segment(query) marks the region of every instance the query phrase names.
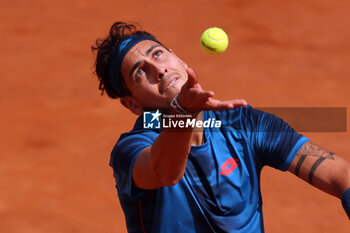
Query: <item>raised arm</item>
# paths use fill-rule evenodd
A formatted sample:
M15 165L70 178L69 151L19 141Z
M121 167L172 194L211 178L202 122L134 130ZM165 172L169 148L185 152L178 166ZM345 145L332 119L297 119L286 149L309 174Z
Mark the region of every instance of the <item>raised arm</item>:
M163 130L154 142L152 146L144 149L138 156L135 162L132 173L134 183L137 187L145 189L154 189L159 187L175 185L184 175L187 160L193 140L199 134L199 138L203 137L201 132L185 129L187 130ZM201 117L200 112L204 110L219 110L245 106L246 102L243 100L220 101L213 98L214 93L211 91L204 91L200 86L192 69L188 69L188 81L184 84L178 97L178 102L188 111L198 113L193 116L199 118Z
M342 199L344 208L347 212L350 219L349 213L350 203L343 203L348 201L345 198L350 198L343 195L346 190L350 188L350 164L339 156L320 147L311 141L307 141L302 147L297 154L288 170L305 181L318 188L332 195Z

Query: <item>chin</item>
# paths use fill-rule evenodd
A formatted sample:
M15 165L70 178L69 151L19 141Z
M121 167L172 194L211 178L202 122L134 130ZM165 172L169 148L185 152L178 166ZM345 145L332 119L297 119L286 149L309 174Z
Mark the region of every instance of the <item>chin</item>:
M175 90L175 88L171 90L168 90L167 96L170 98L170 102L173 98L175 98L176 95L180 93L181 89L177 89L177 87Z
M177 82L179 83L175 83L175 85L171 88L172 89L168 91L172 91L170 92L175 93L174 98L176 94L180 93L181 89L184 84L185 83L183 83L180 81Z

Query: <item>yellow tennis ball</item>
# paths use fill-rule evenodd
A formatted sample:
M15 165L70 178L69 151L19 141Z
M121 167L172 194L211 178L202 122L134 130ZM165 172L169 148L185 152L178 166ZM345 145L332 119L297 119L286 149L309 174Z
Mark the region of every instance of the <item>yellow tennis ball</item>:
M228 45L228 37L226 33L221 29L217 27L211 27L213 28L209 28L203 32L200 42L201 42L201 46L203 50L210 54L219 54L223 52L227 49Z

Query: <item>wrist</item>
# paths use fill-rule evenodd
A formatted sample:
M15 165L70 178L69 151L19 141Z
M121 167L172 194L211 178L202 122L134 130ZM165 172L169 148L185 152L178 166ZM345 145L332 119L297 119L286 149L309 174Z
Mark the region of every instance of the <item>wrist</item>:
M345 211L350 221L350 188L349 188L343 192L341 199L342 204Z
M186 115L192 115L190 116L194 117L198 115L198 112L190 112L188 111L179 103L178 98L179 94L177 94L170 103L170 105L176 112Z

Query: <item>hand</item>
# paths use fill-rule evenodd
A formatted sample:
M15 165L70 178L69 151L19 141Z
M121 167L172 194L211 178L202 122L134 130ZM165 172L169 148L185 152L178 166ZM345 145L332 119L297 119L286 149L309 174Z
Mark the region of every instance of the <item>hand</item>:
M214 95L214 91L204 91L197 80L195 72L189 67L187 70L188 75L188 79L186 83L182 87L180 92L178 96L178 102L185 110L193 113L197 113L204 110L212 110L214 111L228 109L245 106L248 104L244 99L222 101L212 98Z

